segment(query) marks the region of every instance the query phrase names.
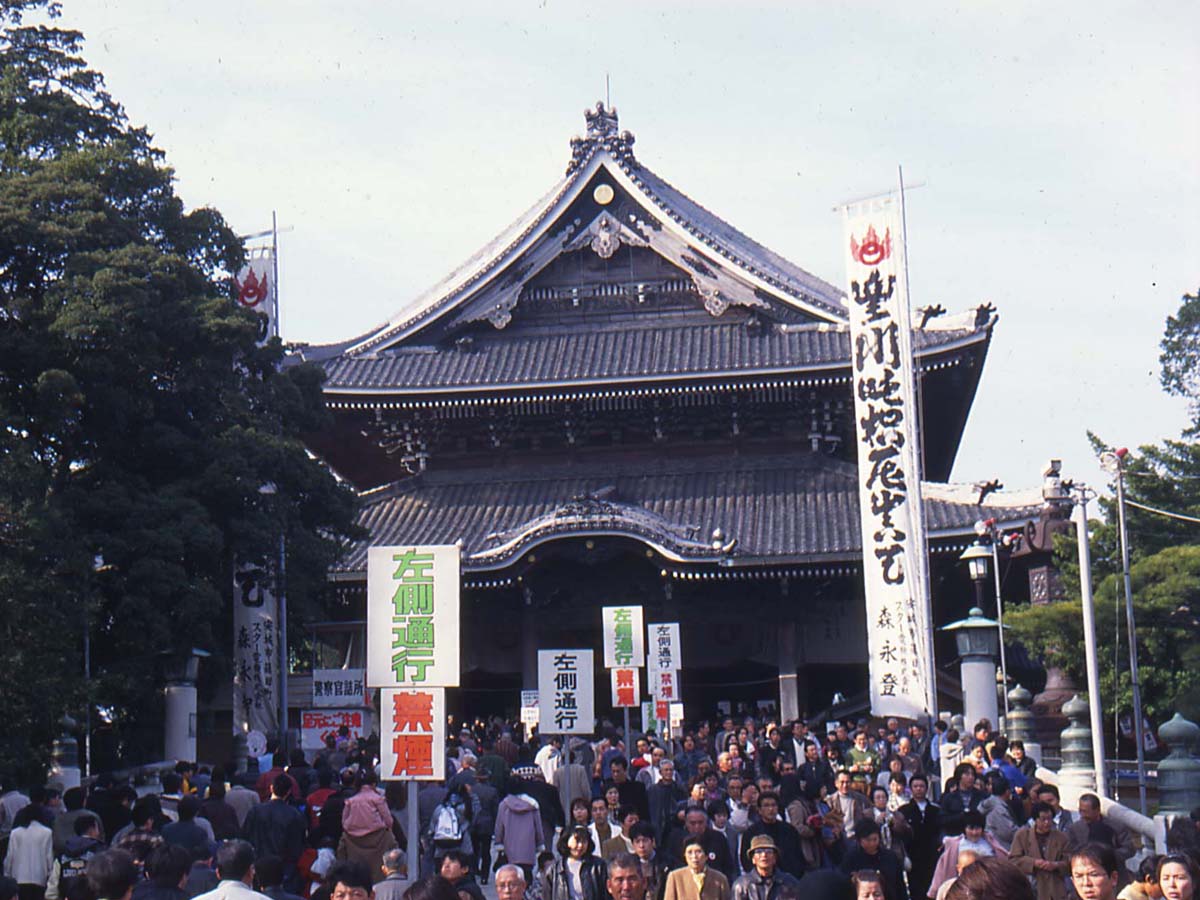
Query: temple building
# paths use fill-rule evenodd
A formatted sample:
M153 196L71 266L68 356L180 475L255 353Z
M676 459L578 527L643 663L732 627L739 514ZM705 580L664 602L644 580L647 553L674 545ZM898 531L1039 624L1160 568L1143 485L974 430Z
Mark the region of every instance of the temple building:
M516 711L519 689L536 687L536 650L600 646L600 606L640 603L648 622L680 621L683 646L682 697L689 716L761 701L778 702L784 715L823 712L838 694L849 703L866 688L866 642L847 311L842 290L759 244L660 177L635 156L633 135L619 129L616 111L598 104L586 113L586 135L572 140L564 177L520 218L460 267L371 332L337 344L298 347L297 357L321 363L329 376L324 388L335 426L310 438L310 448L361 492L360 523L371 533L334 570L348 622L364 619L367 545L457 543L462 549L462 685L448 701L459 712ZM1022 493L948 483L998 317L991 306L968 303L959 315L930 308L914 312L934 626L963 617L974 600L958 556L973 539L975 522L989 518L1030 535L1005 582L1015 600L1052 591L1045 522L1060 515L1039 486ZM941 636L937 656L948 703L957 685L953 645ZM597 711L608 716L607 677L597 671Z

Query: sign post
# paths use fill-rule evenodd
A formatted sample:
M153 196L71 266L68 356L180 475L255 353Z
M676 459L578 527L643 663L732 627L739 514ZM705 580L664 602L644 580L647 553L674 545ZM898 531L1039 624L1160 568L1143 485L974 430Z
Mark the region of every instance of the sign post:
M458 546L385 546L369 548L367 580L368 594L367 687L381 689L380 721L382 779L408 781L408 878L411 883L419 877L419 823L417 782L445 778L445 687L458 687L460 676L460 555Z
M645 647L643 643L643 609L639 606L613 606L602 608L604 665L615 673L618 668L634 667L634 672L645 664ZM635 681L633 702L617 703L617 681L614 673L613 690L613 705L623 707L624 738L628 752L630 737L630 718L629 707L635 705L640 696L640 686Z
M652 623L647 626L647 663L649 687L654 701L652 708L655 712L655 719L661 723L660 727L669 734L671 730L669 712L670 704L681 699L679 688L679 673L682 668L682 655L679 623ZM673 752L673 743L667 743L668 752Z

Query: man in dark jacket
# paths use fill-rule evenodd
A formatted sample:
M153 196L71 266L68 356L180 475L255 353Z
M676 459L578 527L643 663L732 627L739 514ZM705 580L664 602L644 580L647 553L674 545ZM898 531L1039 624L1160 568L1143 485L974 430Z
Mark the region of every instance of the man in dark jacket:
M476 773L476 780L470 789L474 810L473 819L471 825L472 841L476 859L476 869L480 874L480 883L486 885L491 862L491 845L500 798L497 789L490 783L490 771L480 768Z
M779 796L772 792L764 792L758 797L757 806L759 820L748 827L742 836L740 857L743 871L748 871L753 866L750 849L754 838L764 834L771 837L776 850L778 868L797 878L802 877L804 870L804 862L797 829L780 819Z
M681 832L677 830L672 833L670 852L667 857L671 865L677 868L684 866L683 844L690 836L696 836L701 838L709 860L708 865L717 870L731 880L735 871L734 861L726 837L710 829L707 813L701 807L694 807L687 810L684 820L684 828Z
M471 855L461 850L447 850L442 860L439 874L448 881L458 894L459 900L485 900L483 892L472 875L472 862Z
M928 781L926 776L918 773L911 778L909 786L913 799L900 807L898 811L902 814L912 830L912 834L905 846L912 864L908 879L914 897L922 898L926 896L933 874L938 853L941 846L941 808L928 799Z
M665 759L659 765L660 780L650 787L647 793L650 812L650 818L647 823L653 827L658 842L665 845L677 806L687 798L687 792L676 780L673 760Z
M612 778L611 784L616 786L619 793L621 806L632 806L638 813L641 821L651 821L648 797L644 784L628 776L628 761L622 756L617 756L610 761L610 767Z
M285 890L282 885L284 875L283 864L279 857L271 855L258 857L254 865L254 880L258 891L273 900L303 900L298 896Z
M841 872L848 875L861 870L873 870L879 872L884 880L887 896L892 900L908 900L909 896L905 884L902 867L896 854L881 847L881 836L878 824L872 819L861 819L855 826L855 845L847 852L840 865Z
M770 836L764 834L753 838L749 849L753 867L733 883L732 894L733 900L798 900L800 893L800 883L798 879L778 868L778 849Z
M296 865L303 848L305 829L304 815L286 801L294 789L294 780L282 772L272 783L270 800L251 809L246 818L243 828L243 837L252 844L258 856L274 855L281 859L284 869L283 885L294 890L298 885Z
M984 794L975 788L976 772L971 763L962 763L955 769L954 776L956 783L954 788L945 792L942 797L941 810L941 822L943 831L946 836L960 836L963 832L963 817L967 811L976 810L985 798Z
M165 844L183 847L193 858L199 853L207 849L209 842L207 831L195 822L201 803L194 795L185 795L179 801L177 807L178 821L163 826L161 833Z
M85 876L88 862L92 857L106 849L100 838L101 823L99 818L93 814L86 817L76 817L73 829L75 833L66 843L64 848L55 858L46 895L55 898L67 898L71 879Z

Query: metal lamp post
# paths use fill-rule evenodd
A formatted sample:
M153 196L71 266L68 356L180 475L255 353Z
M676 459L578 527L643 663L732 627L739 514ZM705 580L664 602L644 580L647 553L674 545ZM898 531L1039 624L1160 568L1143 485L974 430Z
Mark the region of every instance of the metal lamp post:
M1147 812L1147 790L1142 709L1135 618L1132 593L1124 491L1124 461L1129 452L1123 447L1113 452L1102 453L1100 457L1101 467L1116 477L1118 521L1124 586L1129 650L1134 725L1137 759L1140 811L1145 816Z
M969 611L967 618L942 627L941 631L954 633L960 662L960 673L964 699L964 716L968 723L975 723L985 718L994 723L998 716L998 706L995 678L995 663L998 644L998 623L984 616L981 608L977 606Z
M967 563L969 574L975 588L977 608L983 609L984 586L989 574L989 565L994 564L996 568L996 600L997 618L996 623L1001 674L1003 682L1004 712L1007 720L1009 710L1007 697L1008 687L1006 656L1003 638L1003 625L1002 602L1000 595L995 535L989 548L978 541L970 546L958 558ZM988 527L980 522L975 528Z

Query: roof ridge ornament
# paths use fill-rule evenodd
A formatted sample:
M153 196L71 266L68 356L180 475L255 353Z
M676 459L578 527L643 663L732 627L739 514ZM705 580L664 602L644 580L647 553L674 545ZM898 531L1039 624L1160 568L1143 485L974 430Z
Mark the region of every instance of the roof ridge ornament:
M617 109L606 107L603 101L598 101L593 109L584 109L586 128L585 137L573 137L570 142L572 157L565 172L570 175L583 167L598 148L605 148L619 163L632 168L639 167L632 150L636 137L627 130L620 133Z

